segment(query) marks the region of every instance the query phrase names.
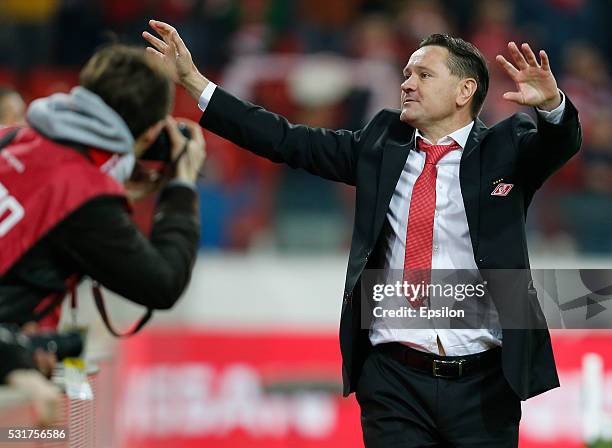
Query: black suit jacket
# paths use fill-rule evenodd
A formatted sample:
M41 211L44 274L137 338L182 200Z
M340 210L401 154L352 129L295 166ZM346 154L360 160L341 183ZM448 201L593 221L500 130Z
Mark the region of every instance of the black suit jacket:
M414 128L401 122L398 110L386 109L380 112L361 130L355 132L314 128L291 124L284 118L235 97L217 87L200 122L203 127L256 154L275 162L288 164L324 178L356 186L356 205L354 226L346 279L340 328L340 341L343 360L344 395L355 391L364 360L370 348L367 329L361 329L360 309L361 293L360 282L364 269L383 269L381 236L391 198L410 151L414 149ZM526 212L534 194L543 182L578 151L581 141L581 132L576 109L566 97L566 107L561 123L554 125L538 118L537 126L527 114L516 114L488 129L479 119L473 127L462 155L460 167L460 182L476 264L481 271L492 269L529 269L525 227ZM512 388L522 400L559 386L548 329L503 329L503 371ZM501 178L506 183L514 183L512 191L502 200L491 195L495 182ZM521 296L515 299L520 303L533 299L526 278Z

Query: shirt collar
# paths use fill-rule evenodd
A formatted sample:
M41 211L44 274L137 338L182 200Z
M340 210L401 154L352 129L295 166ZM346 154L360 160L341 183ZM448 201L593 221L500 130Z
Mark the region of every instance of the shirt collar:
M460 145L463 150L466 146L469 135L474 125L474 120L465 126L438 140L435 144L442 145L447 145L455 142ZM424 140L428 145L433 143L427 139L422 135L417 128L415 134L415 139L420 138Z

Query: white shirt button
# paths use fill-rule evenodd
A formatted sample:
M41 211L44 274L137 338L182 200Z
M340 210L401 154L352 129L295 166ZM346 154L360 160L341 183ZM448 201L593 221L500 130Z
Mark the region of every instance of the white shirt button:
M439 245L435 244L432 246L432 250L435 254L436 253L439 251Z

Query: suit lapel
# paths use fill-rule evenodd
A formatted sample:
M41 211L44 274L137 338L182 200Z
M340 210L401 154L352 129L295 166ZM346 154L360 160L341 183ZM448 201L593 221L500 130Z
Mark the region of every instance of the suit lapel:
M374 219L373 236L375 241L382 227L390 201L400 176L404 167L409 153L414 147L414 129L406 127L408 129L412 129L410 138L402 144L401 140L393 139L389 139L384 143L380 172L378 183L376 205Z
M460 167L460 183L473 249L476 257L478 245L481 172L480 161L480 144L489 129L481 121L477 119L471 131L461 158ZM410 127L411 131L409 138L404 144L401 139L390 138L384 145L379 177L373 231L373 237L376 239L382 227L390 201L409 154L414 147L414 130Z
M481 121L477 119L471 131L461 157L460 168L460 185L470 233L474 254L476 256L478 247L480 195L481 173L481 152L480 145L488 129Z

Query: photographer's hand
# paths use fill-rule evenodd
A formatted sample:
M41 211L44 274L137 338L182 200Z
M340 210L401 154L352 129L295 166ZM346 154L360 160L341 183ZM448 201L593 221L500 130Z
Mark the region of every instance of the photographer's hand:
M31 369L20 369L12 372L7 376L7 384L22 391L32 400L36 414L37 423L43 426L48 426L58 422L61 415L61 394L58 388L52 382L48 380L38 371Z
M36 349L33 355L33 360L37 368L45 377L50 378L54 368L55 368L57 361L56 355L41 349ZM32 336L39 332L38 324L35 322L27 322L21 329L24 334L28 336Z
M152 46L147 48L147 52L160 59L170 72L175 82L181 84L190 94L194 99L198 100L200 96L210 81L200 73L193 62L191 54L175 28L164 22L154 20L150 20L148 25L160 35L161 39L158 38L146 31L142 33L143 38Z
M205 146L206 146L202 131L198 124L190 120L180 118L180 122L186 125L190 132L191 137L189 140L179 131L176 120L169 116L166 121L166 126L170 139L172 147L172 159L176 161L176 168L175 179L194 184L206 156Z

